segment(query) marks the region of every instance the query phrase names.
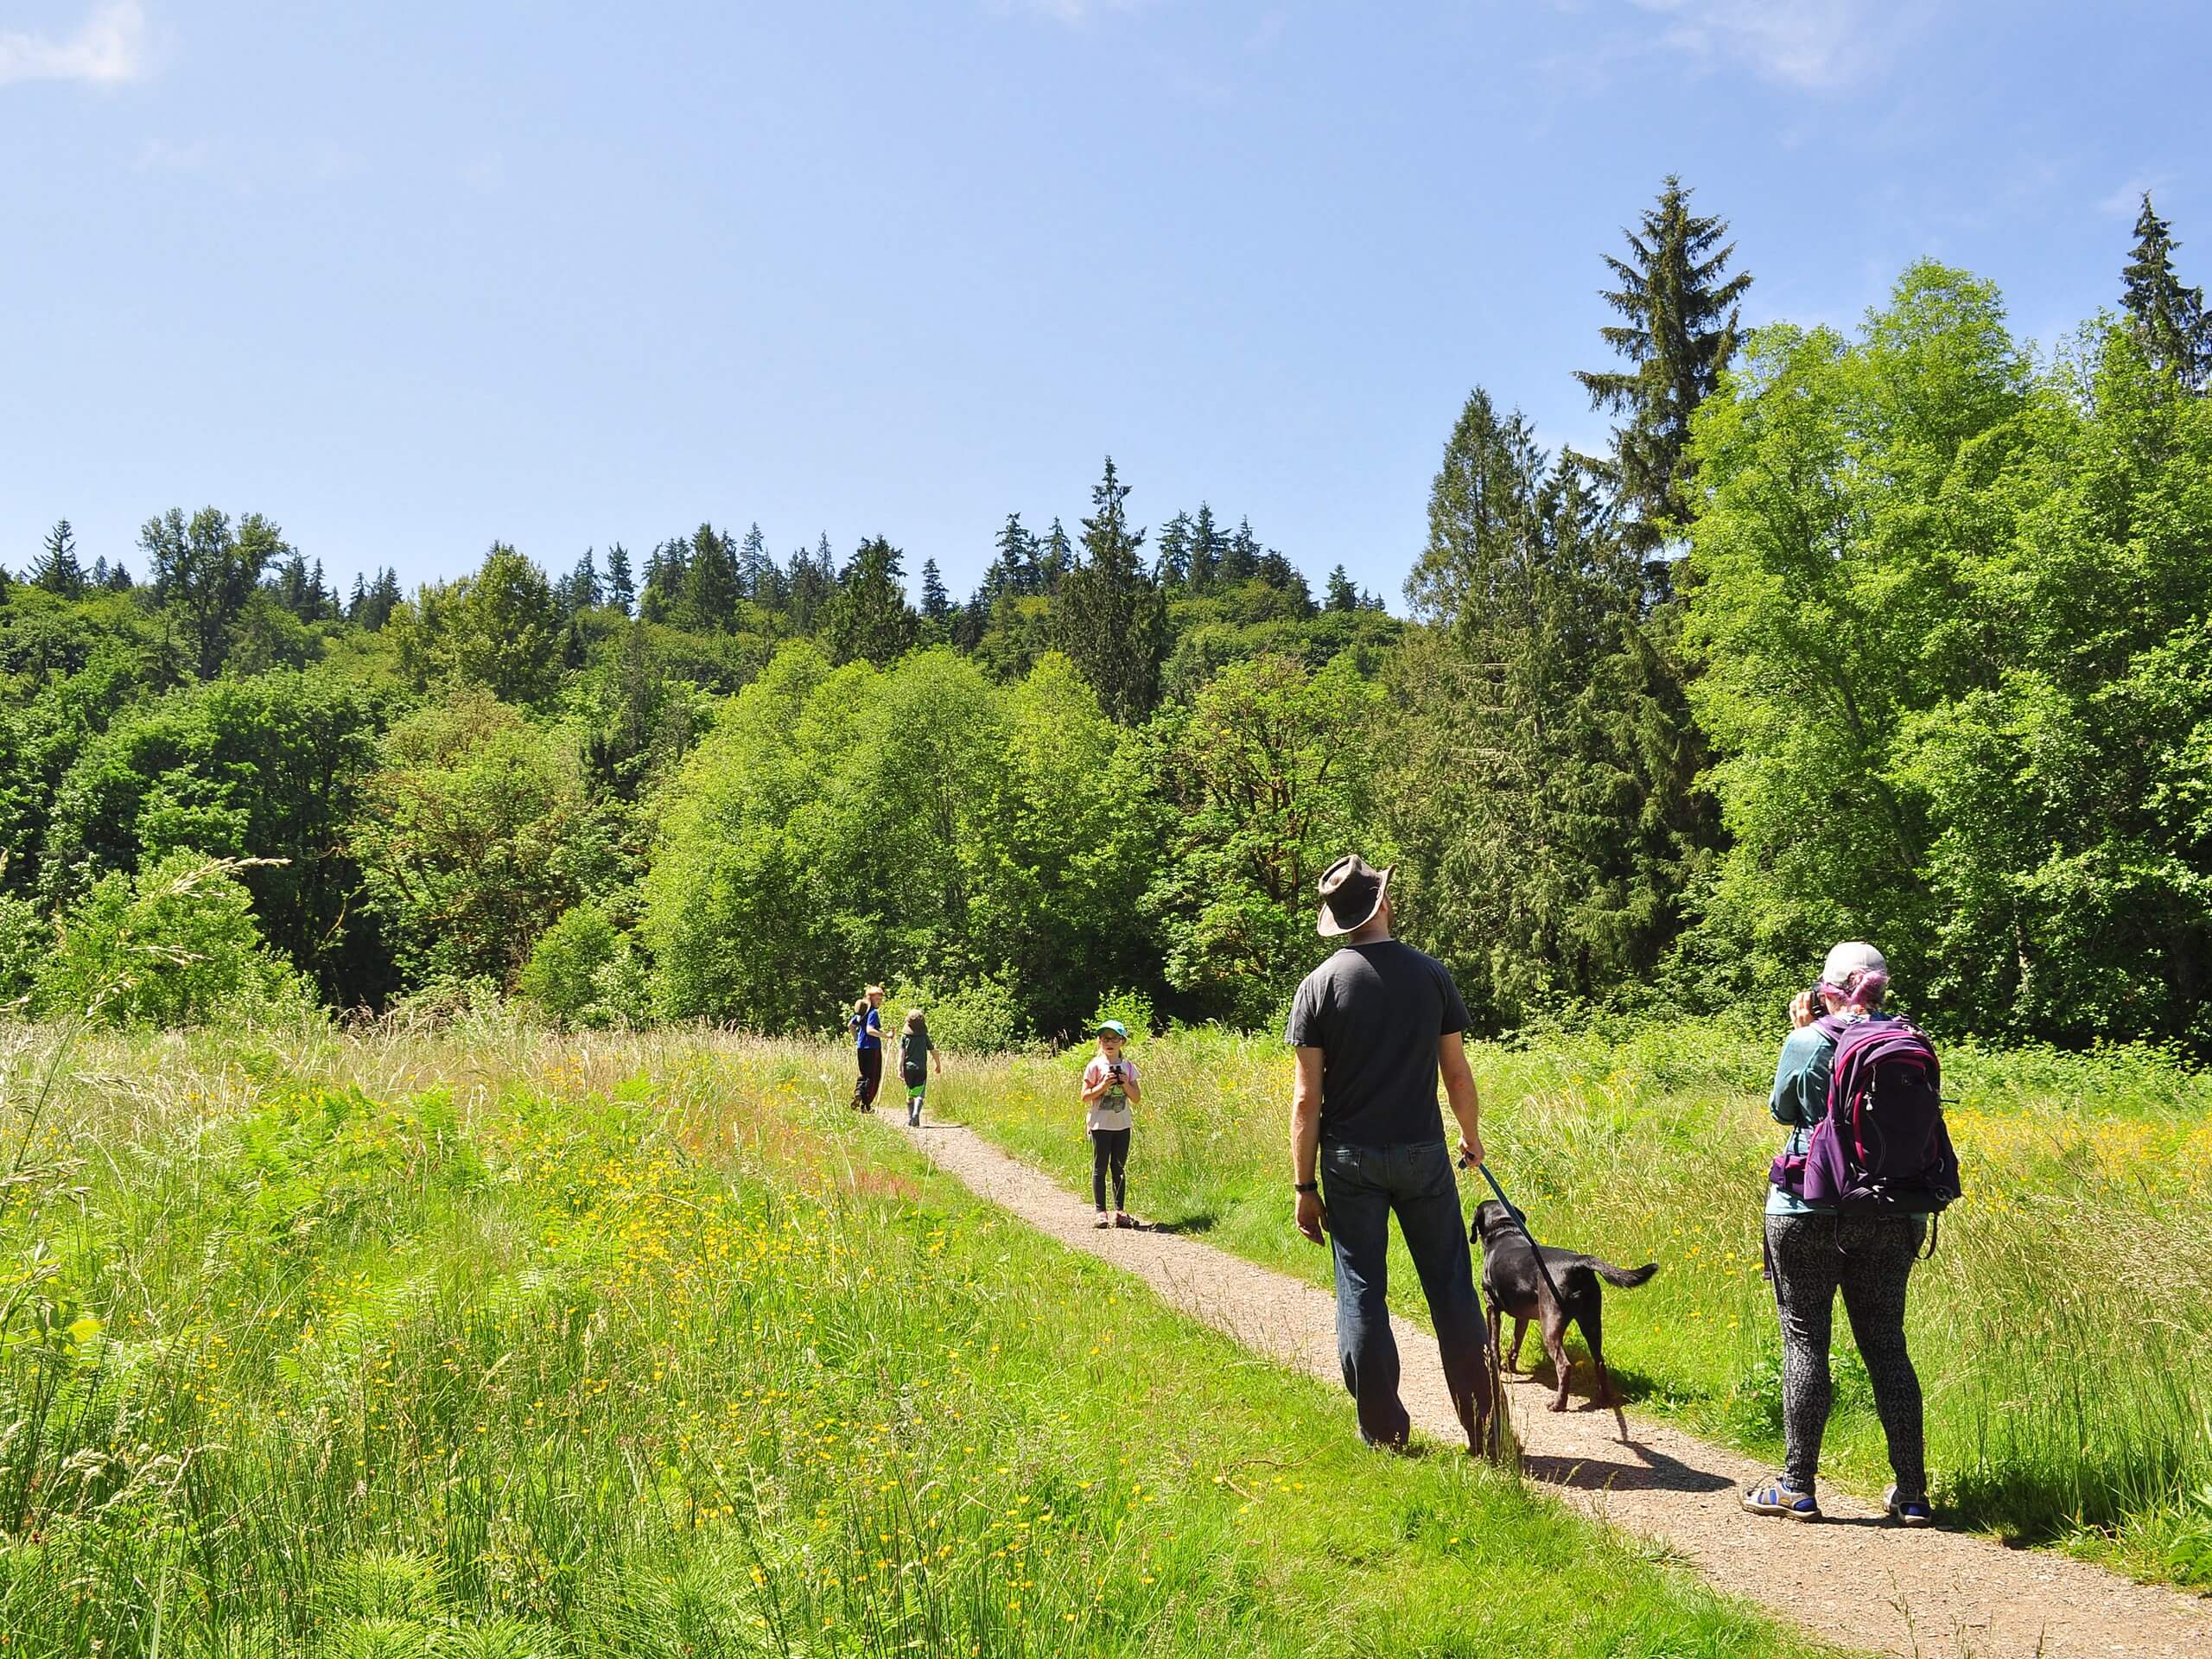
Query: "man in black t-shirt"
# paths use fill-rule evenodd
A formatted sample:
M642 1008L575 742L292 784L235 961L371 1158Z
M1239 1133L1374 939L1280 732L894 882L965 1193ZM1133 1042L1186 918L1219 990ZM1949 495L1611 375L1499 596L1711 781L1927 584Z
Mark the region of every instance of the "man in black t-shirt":
M1475 1287L1470 1244L1436 1096L1440 1075L1460 1131L1459 1157L1471 1163L1482 1160L1478 1093L1461 1040L1468 1012L1443 963L1391 938L1390 868L1376 871L1355 855L1332 864L1321 878L1319 932L1345 943L1298 987L1286 1033L1298 1057L1292 1127L1297 1228L1313 1242L1331 1243L1335 1266L1340 1360L1364 1440L1395 1448L1406 1444L1410 1421L1399 1394L1400 1363L1386 1305L1388 1225L1395 1211L1432 1313L1446 1382L1471 1449L1484 1451L1492 1409L1482 1312Z

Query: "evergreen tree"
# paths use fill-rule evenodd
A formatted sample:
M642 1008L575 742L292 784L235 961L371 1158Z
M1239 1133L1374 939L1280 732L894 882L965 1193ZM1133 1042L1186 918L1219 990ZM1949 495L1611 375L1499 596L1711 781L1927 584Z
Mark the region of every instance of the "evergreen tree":
M303 556L294 549L278 564L267 586L279 606L304 623L318 620L321 597L319 575L312 575Z
M344 614L346 620L352 624L361 625L367 604L367 582L365 574L357 571L355 580L345 607Z
M105 566L105 586L111 591L126 594L132 591L134 584L126 565L119 559L110 564L104 559L96 561L96 569Z
M1391 669L1397 732L1386 746L1385 815L1405 857L1427 938L1454 962L1480 1022L1509 1025L1565 997L1586 996L1651 973L1680 926L1680 896L1695 850L1694 768L1678 764L1689 724L1678 687L1647 636L1642 556L1621 542L1578 464L1552 465L1518 413L1502 417L1479 389L1469 397L1431 492L1429 541L1406 588L1416 617L1428 625Z
M604 595L596 564L595 550L588 547L574 569L556 588L556 598L564 616L572 616L582 611L598 607L603 602Z
M1240 518L1238 528L1230 537L1218 569L1218 580L1224 586L1237 587L1260 575L1261 548L1246 518Z
M2171 238L2169 222L2156 215L2149 193L2145 193L2135 226L2136 242L2125 270L2123 302L2130 332L2148 360L2156 367L2171 374L2183 389L2199 393L2212 385L2212 319L2206 315L2202 288L2183 288L2174 270L2171 257L2179 245Z
M79 598L85 592L86 580L78 557L73 526L67 518L59 520L43 539L41 554L28 574L32 585L68 599Z
M1352 613L1361 608L1360 594L1350 579L1344 566L1340 562L1329 572L1323 608L1332 613Z
M925 620L933 624L944 624L953 607L936 562L931 558L925 561L921 575L921 613Z
M329 582L319 556L314 563L310 572L309 582L315 598L315 620L337 620L339 613L336 589Z
M1575 372L1594 407L1627 416L1615 429L1613 456L1596 467L1614 486L1621 534L1629 547L1649 560L1689 521L1694 467L1688 453L1690 416L1715 387L1737 347L1739 303L1752 278L1747 272L1726 275L1733 251L1725 219L1690 212L1691 190L1671 174L1637 231L1624 232L1630 258L1605 257L1619 285L1599 293L1625 321L1600 331L1609 346L1632 366L1622 371Z
M1042 591L1036 538L1022 525L1020 512L1010 512L996 539L996 556L993 569L999 574L995 584L987 571L986 583L991 588L985 610L1001 590L1023 595Z
M726 532L719 532L703 522L693 535L683 593L682 617L685 626L702 632L728 632L734 628L741 593L736 551Z
M737 556L738 589L742 597L763 603L765 594L772 594L776 574L774 561L766 550L766 538L757 521L752 523L742 542Z
M1155 581L1164 588L1186 588L1190 586L1192 524L1190 513L1180 510L1162 526L1157 538L1154 573Z
M402 592L395 568L387 567L379 571L365 589L361 610L356 620L366 631L379 632L385 626L402 599Z
M1160 666L1168 639L1165 601L1138 557L1145 532L1129 528L1124 502L1129 488L1120 482L1109 455L1101 481L1092 491L1093 515L1082 520L1084 559L1061 580L1052 620L1054 642L1090 683L1107 715L1125 724L1135 724L1149 715L1158 698Z
M639 610L640 620L664 624L674 620L683 607L690 546L685 537L674 537L657 544L646 561Z
M823 607L822 634L833 661L841 664L862 658L884 667L895 661L916 644L921 621L908 603L903 583L902 555L881 535L862 543L841 575L836 589Z
M1063 580L1075 565L1073 546L1058 518L1055 516L1051 527L1034 550L1034 585L1031 591L1046 594L1057 594Z
M804 634L816 631L825 607L837 590L836 565L824 531L811 554L803 548L794 552L790 562L788 611L793 632Z
M1191 524L1189 537L1189 588L1195 594L1211 592L1218 584L1221 567L1228 550L1227 539L1217 526L1209 504L1203 501Z
M607 602L627 615L633 610L636 601L636 588L629 555L625 545L619 542L611 544L607 557L606 588Z

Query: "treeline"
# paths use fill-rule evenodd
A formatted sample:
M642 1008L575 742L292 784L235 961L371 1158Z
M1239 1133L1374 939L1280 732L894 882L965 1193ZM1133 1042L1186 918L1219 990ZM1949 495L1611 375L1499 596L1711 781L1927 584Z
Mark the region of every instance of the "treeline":
M825 541L776 558L757 525L591 550L558 575L501 545L471 575L404 593L389 569L336 586L264 518L167 512L141 535L142 582L113 558L82 564L65 523L0 595L0 995L54 1014L118 975L138 988L103 1005L139 1017L214 1005L231 986L372 1009L399 997L519 995L575 1023L698 1017L776 1029L825 1027L861 980L903 981L978 1040L1075 1031L1106 998L1186 1017L1265 1022L1321 949L1311 929L1312 880L1344 847L1400 861L1406 931L1452 960L1482 1024L1499 1029L1578 1005L1718 1007L1777 997L1841 934L1877 938L1916 1010L1948 1030L2074 1042L2143 1037L2212 1048L2204 998L2212 892L2212 332L2146 198L2114 311L2044 361L2010 335L1995 289L1962 272L1919 264L1857 333L1738 326L1746 285L1725 227L1672 179L1607 264L1610 363L1577 379L1618 422L1606 454L1545 454L1522 418L1477 390L1447 439L1402 624L1335 569L1317 596L1293 562L1205 504L1145 528L1110 459L1074 530L1007 515L981 584L963 601L880 535L839 559Z

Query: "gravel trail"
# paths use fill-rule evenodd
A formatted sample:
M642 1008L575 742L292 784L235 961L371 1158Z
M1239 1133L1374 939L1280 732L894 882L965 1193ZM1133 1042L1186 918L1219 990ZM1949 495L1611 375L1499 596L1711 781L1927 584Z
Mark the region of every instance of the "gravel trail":
M1541 1408L1549 1390L1525 1379L1508 1379L1507 1395L1529 1478L1607 1523L1663 1541L1717 1586L1846 1647L1923 1659L2212 1659L2212 1600L2134 1583L2049 1552L2010 1549L1975 1534L1894 1529L1873 1508L1832 1487L1822 1492L1827 1520L1813 1526L1742 1514L1736 1493L1771 1470L1657 1422L1630 1416L1629 1446L1616 1440L1611 1413L1577 1408L1556 1414ZM1167 1302L1270 1359L1338 1382L1332 1294L1182 1235L1149 1230L1096 1230L1087 1203L960 1125L931 1122L912 1131L894 1122L937 1166L1052 1238L1112 1262L1144 1281ZM1400 1321L1406 1402L1418 1428L1446 1443L1459 1441L1430 1338Z

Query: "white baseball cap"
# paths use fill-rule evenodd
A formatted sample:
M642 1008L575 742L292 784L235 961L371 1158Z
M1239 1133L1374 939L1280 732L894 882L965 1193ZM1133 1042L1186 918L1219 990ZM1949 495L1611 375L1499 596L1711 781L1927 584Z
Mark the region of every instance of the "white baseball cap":
M1874 946L1863 941L1848 941L1835 944L1826 957L1821 976L1823 982L1841 989L1853 974L1877 973L1887 975L1886 960Z

